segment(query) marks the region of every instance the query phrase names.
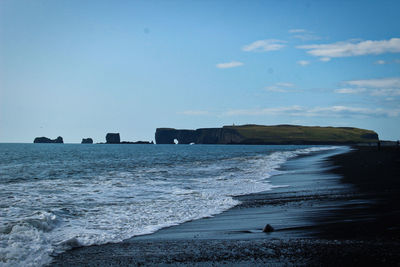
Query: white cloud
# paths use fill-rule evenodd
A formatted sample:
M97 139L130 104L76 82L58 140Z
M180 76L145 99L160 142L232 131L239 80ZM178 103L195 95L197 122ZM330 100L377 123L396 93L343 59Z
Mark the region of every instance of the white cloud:
M303 29L291 29L287 32L292 33L303 33L308 31L304 29Z
M321 38L321 37L311 34L307 33L308 34L303 34L293 35L293 38L295 38L299 39L303 41L318 40L322 39Z
M209 115L210 113L210 112L202 110L186 110L188 111L184 111L179 114L181 114L185 115L194 116Z
M386 100L393 100L394 97L400 97L400 77L393 77L391 78L370 79L362 80L356 80L346 81L343 83L352 87L348 88L337 89L333 92L344 94L354 94L366 92L371 96L383 97L387 97Z
M361 80L356 80L346 81L345 84L361 87L380 88L400 88L400 77L394 77L390 78L371 79Z
M266 92L267 91L274 92L286 92L290 91L287 89L296 86L292 83L286 82L279 82L277 83L273 84L275 85L265 87Z
M285 46L286 41L274 39L268 39L266 40L259 40L252 43L243 47L242 50L248 52L252 51L257 52L265 52L279 50L286 46L286 44Z
M392 38L388 40L372 41L374 40L360 41L352 41L340 42L328 44L318 44L297 46L297 48L302 49L308 50L307 53L317 57L328 58L348 57L352 56L371 55L377 55L387 53L400 53L400 38Z
M335 93L346 94L355 94L364 92L367 90L364 88L340 88L342 89L337 89L336 88Z
M266 89L264 90L271 92L279 92L283 93L288 91L287 90L277 86L269 86L264 88Z
M296 64L298 64L302 66L306 66L310 64L310 62L306 60L300 60L296 62L298 63Z
M383 116L388 117L397 117L400 113L400 109L391 109L393 110L378 108L373 109L371 108L354 107L344 106L314 107L311 108L298 106L290 106L288 107L277 107L273 108L253 109L245 109L231 110L224 113L223 115L228 116L269 116L284 115L291 116L314 117L379 117Z
M371 95L374 96L400 96L400 88L380 88L382 89L378 89L372 90Z
M388 63L383 60L378 60L374 63L380 65L386 64Z
M232 68L242 66L243 64L242 62L234 61L230 61L232 62L222 63L216 64L216 67L219 68L223 69L228 68Z
M292 29L288 31L290 32L288 33L295 34L291 37L299 39L303 41L317 40L321 39L320 37L313 34L314 33L305 29Z
M321 60L319 61L327 62L331 60L331 58L327 57L323 57L319 59Z
M292 87L296 86L292 83L286 82L280 82L276 83L277 86L288 87Z
M388 61L382 60L378 60L373 63L379 65L392 64L398 64L400 63L400 59L395 59L393 60Z

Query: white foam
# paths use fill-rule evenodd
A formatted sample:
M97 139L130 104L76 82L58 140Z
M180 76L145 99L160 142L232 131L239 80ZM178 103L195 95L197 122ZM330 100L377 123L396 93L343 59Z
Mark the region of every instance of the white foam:
M336 148L337 147L312 147L290 151L277 151L270 154L251 156L244 155L238 157L200 162L186 162L179 164L156 165L151 167L136 168L132 171L106 171L89 179L70 180L54 179L33 180L20 184L0 185L0 192L14 197L2 199L5 207L1 212L1 218L6 218L6 223L0 227L0 265L15 266L13 265L39 266L49 263L52 255L59 253L73 247L112 242L118 242L133 236L152 233L164 227L180 224L187 221L216 215L240 203L231 196L241 195L271 190L272 186L268 178L281 172L277 169L289 159L299 155Z

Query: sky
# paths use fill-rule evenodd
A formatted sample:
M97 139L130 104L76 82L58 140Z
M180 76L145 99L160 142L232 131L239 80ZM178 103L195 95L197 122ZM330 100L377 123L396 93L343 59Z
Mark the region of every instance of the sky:
M65 143L79 143L82 138L91 137L96 142L104 142L106 133L119 132L124 141L153 140L156 127L191 129L228 125L253 124L271 125L284 124L357 127L377 131L381 140L400 140L400 1L239 1L156 1L0 0L0 142L31 142L38 136L63 137Z

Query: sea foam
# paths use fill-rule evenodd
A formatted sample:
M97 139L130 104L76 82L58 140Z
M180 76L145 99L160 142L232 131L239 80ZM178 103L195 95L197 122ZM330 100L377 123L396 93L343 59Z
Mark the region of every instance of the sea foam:
M93 155L82 153L83 162L77 162L76 155L80 153L79 147L72 151L69 160L65 163L55 156L46 163L32 164L26 173L18 169L14 171L14 175L23 175L22 179L12 179L0 184L0 195L2 203L0 233L0 265L9 266L41 266L49 263L52 256L74 247L113 242L119 242L134 236L152 233L162 228L205 217L214 216L240 203L234 196L271 190L274 186L269 183L269 177L282 173L279 169L288 159L304 154L333 149L337 147L305 147L301 148L251 147L198 146L183 146L178 148L171 146L162 153L158 151L136 151L119 155L98 150L92 151ZM87 170L86 160L99 167ZM60 152L59 157L69 157L64 153ZM12 178L13 174L7 173L7 177Z

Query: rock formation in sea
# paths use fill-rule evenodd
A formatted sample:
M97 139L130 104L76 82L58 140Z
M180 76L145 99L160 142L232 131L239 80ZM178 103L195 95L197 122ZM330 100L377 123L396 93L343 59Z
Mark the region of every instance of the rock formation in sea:
M156 144L173 144L176 142L180 144L254 144L277 145L289 144L298 145L322 145L370 143L375 143L379 141L377 133L370 130L348 127L329 127L309 126L287 125L266 126L260 125L244 125L240 126L225 126L221 128L204 128L193 130L182 130L170 128L157 128L155 135Z
M93 144L93 139L91 138L83 138L81 142L81 144Z
M46 137L37 137L34 139L34 143L63 143L63 138L60 136L55 139L51 139Z
M120 144L120 134L118 133L107 133L106 138L106 143L109 144Z
M120 138L120 134L118 133L107 133L106 138L106 144L154 144L154 142L152 140L151 142L147 141L134 141L136 142L128 141L121 141Z

